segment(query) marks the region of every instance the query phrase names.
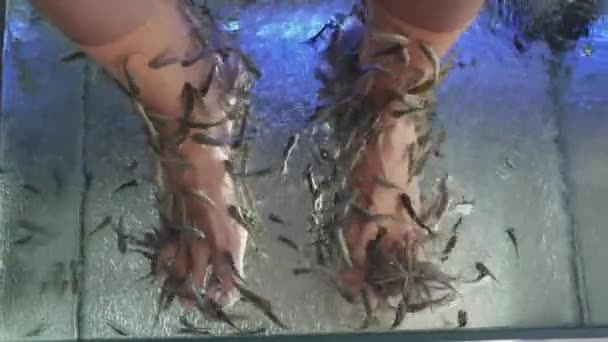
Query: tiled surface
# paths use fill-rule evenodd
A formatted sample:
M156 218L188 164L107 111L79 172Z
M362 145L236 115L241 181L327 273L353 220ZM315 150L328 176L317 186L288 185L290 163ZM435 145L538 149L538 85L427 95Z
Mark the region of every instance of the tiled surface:
M81 226L88 232L107 215L124 217L131 231L146 229L155 219L151 204L152 184L139 123L124 99L101 72L94 77L84 61L62 66L57 60L71 49L67 43L40 22L31 29L16 26L7 40L3 95L1 166L15 169L1 178L0 287L2 314L0 337L12 340L44 321L51 327L43 333L43 337L73 338L76 320L84 337L113 337L104 320L114 320L141 336L173 335L180 309L176 307L152 328L157 287L134 281L148 270L145 262L137 256L117 254L113 233L107 230L86 239L80 239ZM580 129L567 129L568 168L577 191L565 198L561 174L562 160L556 141L560 140L555 105L547 94L550 84L538 47L525 56L516 55L508 40L493 36L476 25L458 43L459 58L468 66L454 71L440 89L438 113L449 134L442 166L451 175L450 186L477 201L472 214L465 218L460 242L444 270L469 278L475 261L483 261L499 276L500 284L484 282L477 286L458 286L462 296L454 306L418 315L407 320L404 329L450 328L460 307L470 312L470 327L510 327L562 325L579 321L571 268L571 245L566 198L575 203L575 222L593 232L583 237L584 258L592 271L601 261L601 215L602 201L601 172L603 159L590 157L602 153L602 128L592 116L603 103L598 92L593 98L580 88L572 96L586 105L585 114L568 116L560 122ZM316 54L302 42L344 4L334 1L249 7L241 15L240 45L253 55L264 73L253 98L260 136L253 163L262 166L278 163L283 143L292 131L303 128L317 85L311 76ZM262 212L278 212L292 223L284 229L269 224L257 243L267 256L250 252L246 272L253 287L272 300L281 316L298 333L351 330L358 325L362 309L345 304L322 278L294 278L289 271L299 263L291 252L275 242L276 234L286 234L303 244L308 241L304 222L309 201L297 171L283 181L275 177L255 182ZM81 317L77 319L77 298L69 294L39 294L40 285L54 262L76 258L82 243L85 263ZM9 243L16 231L12 222L22 216L47 226L56 237L23 252ZM601 322L603 315L600 272L588 271L586 280L596 305L591 304L593 322ZM517 261L504 230L511 225L517 229L522 257ZM248 326L269 326L266 321L239 303L233 311L249 315ZM140 179L142 186L113 196L109 194L117 185L132 178ZM293 169L301 170L309 157L310 141L298 148ZM18 189L22 181L40 186L41 196ZM82 202L85 170L93 175L92 187ZM601 77L586 83L588 89L600 89ZM593 71L600 56L583 62ZM126 167L133 159L141 165L132 173ZM61 174L62 190L56 188L53 174ZM443 223L448 227L457 217L453 212ZM514 170L505 169L506 157L513 162ZM86 77L91 81L85 94L83 87ZM22 14L12 11L15 18Z

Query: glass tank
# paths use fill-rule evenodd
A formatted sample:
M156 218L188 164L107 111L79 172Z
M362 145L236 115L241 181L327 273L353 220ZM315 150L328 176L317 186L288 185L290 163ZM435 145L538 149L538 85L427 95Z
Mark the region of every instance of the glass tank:
M325 46L354 6L349 0L237 1L199 1L261 74L248 97L251 113L247 132L250 170L268 171L246 178L260 222L250 236L244 260L244 284L266 304L271 303L272 316L252 300L240 300L222 312L231 317L229 323L209 317L176 301L159 311L160 278L148 277L150 262L133 247L135 239L159 224L155 164L141 119L129 98L96 62L78 54L78 48L24 0L6 0L2 62L0 144L0 341L209 337L290 336L294 339L335 340L403 339L406 335L422 340L510 339L608 336L608 295L604 294L608 281L604 263L608 260L607 197L608 159L608 62L608 3L589 0L490 0L441 62L447 72L432 92L436 99L430 111L436 132L445 132L445 141L426 166L423 176L428 185L445 180L449 195L444 215L434 222L423 250L449 280L450 300L409 309L399 321L399 303L380 303L371 316L362 301L347 302L335 287L335 270L317 265L311 219L314 207L306 172L328 145L326 134L341 127L314 123L310 118L320 106L318 96L323 85L318 72ZM313 45L309 42L327 23L331 24ZM289 169L280 173L288 149Z

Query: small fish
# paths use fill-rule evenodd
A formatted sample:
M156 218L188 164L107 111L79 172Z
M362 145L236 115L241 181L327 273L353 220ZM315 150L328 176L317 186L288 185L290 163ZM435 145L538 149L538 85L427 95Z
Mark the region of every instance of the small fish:
M91 236L100 231L106 227L109 226L112 220L112 217L110 216L106 216L95 228L94 230L89 233L89 236Z
M155 324L157 323L160 317L161 312L168 310L175 299L177 292L176 288L182 281L175 276L172 266L170 262L166 262L163 266L163 270L168 274L163 283L157 301L157 308L155 318Z
M229 160L223 160L224 168L226 172L227 173L232 176L235 174L234 168L234 164Z
M247 54L243 53L238 53L241 58L241 60L248 71L249 72L254 75L256 79L260 79L262 76L262 74L256 66L256 65L253 61Z
M450 294L447 294L437 299L432 299L424 302L418 303L413 303L409 305L408 304L407 310L406 308L407 313L416 313L424 310L435 305L443 305L453 301L454 297Z
M242 213L242 210L238 207L234 205L230 205L227 207L227 211L230 217L233 219L246 230L251 230L251 225L247 222Z
M139 166L139 162L136 160L134 160L127 165L127 170L131 172L132 172Z
M184 327L191 328L195 328L195 325L189 321L188 320L185 316L181 315L179 319L180 324Z
M395 76L389 70L378 64L368 64L360 66L360 68L361 78L365 76L367 74L374 71L383 73L389 76L394 78ZM343 100L338 103L340 104L344 103L345 100Z
M356 205L352 204L351 209L357 214L363 218L366 223L370 223L371 222L376 223L380 223L380 222L389 220L391 221L395 221L396 219L393 215L387 214L372 214L367 211L364 209Z
M301 268L296 268L292 269L292 273L296 276L307 274L310 274L314 271L310 268L306 268L305 267Z
M184 67L190 67L204 57L209 55L213 53L220 52L219 50L210 48L201 48L201 49L192 54L181 61L181 66Z
M406 146L404 154L404 158L407 157L407 164L408 170L410 170L414 168L414 157L415 143L411 143L407 145ZM413 177L413 172L408 172L408 182L411 182Z
M424 149L429 141L430 141L432 134L432 130L429 129L426 133L422 134L417 138L416 143L417 143L419 147Z
M211 331L209 329L194 327L190 328L186 327L180 327L177 332L180 334L184 334L199 335L211 335Z
M246 131L248 124L248 116L244 115L241 120L240 126L239 128L239 132L236 139L235 140L232 144L232 149L240 149L245 141L245 137Z
M323 148L318 148L318 154L322 161L326 161L333 160L334 158L330 152L327 149Z
M430 281L434 281L444 286L453 291L457 290L451 285L451 281L455 280L454 278L446 274L440 270L439 266L436 265L430 262L420 262L414 267L419 271L424 279Z
M513 45L515 48L519 53L524 53L527 49L517 35L514 35L513 40Z
M127 329L115 322L106 319L106 324L116 333L121 336L129 336L133 334L127 330Z
M13 241L13 245L17 246L24 245L31 241L34 236L33 234L29 234L21 238L17 239Z
M459 310L457 314L458 322L458 328L462 328L466 326L468 323L468 316L467 312L461 309L462 310Z
M423 171L426 164L430 157L432 152L430 148L426 148L424 152L419 158L415 160L412 166L409 170L409 178L410 182L414 177L421 175Z
M149 122L151 127L147 130L150 132L152 128L155 131L161 128L164 128L167 124L171 120L166 117L161 116L159 115L155 115L150 113L146 113L146 117ZM157 135L156 131L153 133L148 133L151 135Z
M405 193L401 193L399 196L402 205L410 217L415 223L428 232L429 236L434 236L435 234L418 216L416 213L414 208L410 197Z
M514 165L510 158L508 157L506 157L504 163L505 167L510 170L512 170L514 169Z
M315 197L317 193L319 188L314 176L313 169L312 165L308 164L304 172L304 175L306 179L309 191Z
M186 121L182 122L189 128L200 129L207 129L219 126L229 121L229 120L224 118L214 122L208 123L203 123L192 121Z
M186 125L184 121L180 121L179 125L175 134L175 144L179 147L177 148L181 149L181 147L185 142L189 135L190 131L187 125Z
M439 184L439 199L437 211L435 213L435 219L438 220L441 218L447 209L449 201L449 195L447 185L447 177L443 177Z
M215 202L202 190L198 189L198 190L191 189L187 192L196 198L210 205L211 207L216 208Z
M182 104L184 108L183 116L184 120L189 121L192 115L194 108L195 90L191 83L185 82L182 89L181 94L181 98Z
M220 140L202 132L195 132L191 137L192 140L198 144L202 145L206 145L214 147L220 147L226 145L226 142Z
M506 229L506 232L514 247L517 257L518 258L520 257L517 239L515 233L515 229L514 227L510 227Z
M361 291L361 297L363 304L366 316L360 327L361 330L367 329L377 324L377 320L373 314L373 312L367 291L366 289L365 289Z
M333 112L336 107L336 104L332 102L333 103L326 103L318 104L315 108L313 114L309 116L306 120L307 124L318 120L322 121L326 121Z
M424 81L420 84L417 85L412 88L408 89L408 93L414 95L418 95L426 93L432 89L435 85L436 81L432 79Z
M68 63L82 59L86 58L87 57L86 53L85 53L81 51L75 51L61 58L60 61L63 63Z
M379 57L386 56L397 55L402 63L406 63L408 61L407 52L404 48L400 43L395 43L390 46L384 49L380 50L374 54L374 57Z
M593 46L590 44L592 43L586 43L582 48L583 56L588 57L592 55L593 53Z
M349 268L353 268L353 264L349 249L348 248L346 241L344 237L343 231L340 227L336 232L336 237L338 241L338 245L340 249L343 258Z
M128 93L131 97L135 97L139 95L140 91L139 87L137 85L134 80L134 79L128 70L127 65L128 59L125 59L124 63L123 64L123 70L127 83L127 87Z
M256 335L265 334L267 330L267 329L262 327L262 328L253 329L247 330L242 330L231 334L228 336L243 336Z
M132 179L122 184L113 191L113 193L118 193L129 188L136 187L140 184L139 183L136 179Z
M300 247L292 240L282 235L279 235L276 239L290 248L294 249L294 250L299 252L300 251Z
M221 254L221 256L226 264L230 265L232 271L234 276L241 282L245 282L245 281L239 270L237 269L236 264L232 255L230 252L225 252Z
M411 107L403 109L399 109L392 112L391 115L395 118L400 118L406 115L425 110L428 107L422 106L418 107Z
M211 86L217 68L217 64L213 64L207 76L201 86L200 92L200 96L202 97L206 96Z
M22 184L21 187L24 190L28 191L37 195L40 195L41 193L41 191L37 188L35 186L28 184Z
M494 281L498 282L497 278L494 275L482 262L475 262L475 267L479 273L479 276L472 282L477 282L487 276L491 277Z
M182 59L175 57L167 57L167 52L169 51L165 51L149 61L148 66L149 68L157 70L166 66L178 63Z
M448 259L449 255L455 247L457 242L458 236L457 234L453 234L446 244L442 252L442 256L441 261L445 261Z
M275 170L269 166L268 168L264 168L257 170L247 172L247 173L241 174L239 173L233 175L236 177L244 178L248 178L263 177L269 175Z
M179 158L161 158L160 160L162 164L169 166L174 167L180 170L185 170L191 167L192 166L187 160Z
M313 44L317 42L323 35L326 30L331 28L335 25L330 21L322 26L322 27L316 34L305 41L304 43L309 44Z
M125 219L121 216L119 219L117 227L113 228L116 233L117 237L117 247L119 251L121 254L125 254L127 250L128 236L125 231L124 220Z
M199 292L195 288L193 284L190 286L195 298L195 307L204 315L208 315L215 319L219 320L224 322L233 328L239 330L230 317L223 310L220 305L211 299L207 298L203 298Z
M371 35L371 39L385 42L398 44L401 46L405 46L409 45L409 40L406 36L393 33L375 33Z
M281 217L277 214L273 213L271 213L268 215L268 219L272 222L279 224L286 224L286 221Z
M49 326L45 323L40 323L39 325L28 331L22 336L27 337L36 337L41 335L48 327Z
M435 146L433 148L434 152L433 153L435 156L439 158L443 156L441 152L441 148L447 139L447 130L443 127L442 127L437 139Z
M212 332L208 329L197 327L193 324L187 320L186 316L181 316L179 320L182 326L178 331L178 333L184 334L203 335L210 335L211 333Z
M325 266L327 262L326 261L326 254L322 242L316 242L314 243L315 247L315 253L316 261L318 265Z
M42 281L40 284L40 294L42 294L46 293L49 287L49 282L47 281Z
M84 189L85 193L89 191L91 189L93 178L93 174L89 171L85 171L84 180Z
M440 61L438 57L435 53L430 45L424 41L420 41L419 46L420 49L431 64L433 68L433 81L435 82L439 81L440 77L440 69L441 71Z
M400 326L405 318L407 310L407 299L404 297L399 303L395 311L395 317L392 324L391 325L391 329L394 329Z
M46 228L31 222L24 219L20 219L16 222L19 227L20 227L30 232L39 233L46 233Z
M283 156L281 172L281 174L284 178L286 176L288 168L288 162L298 142L300 137L300 133L297 133L291 136L290 136L283 150L282 156Z
M385 188L390 189L398 190L402 190L397 184L389 180L385 177L380 175L374 175L373 179L375 183Z
M453 234L457 234L458 233L458 229L462 223L463 221L463 217L460 217L457 221L452 227L451 229Z
M244 299L251 303L259 309L275 324L283 329L288 329L288 326L284 323L276 316L272 310L272 305L270 301L258 295L252 291L246 288L237 281L234 286L237 288Z

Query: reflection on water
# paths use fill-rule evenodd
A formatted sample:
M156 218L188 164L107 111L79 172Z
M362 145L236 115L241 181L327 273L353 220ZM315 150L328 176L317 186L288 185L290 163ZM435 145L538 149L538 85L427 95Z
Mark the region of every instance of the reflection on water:
M152 173L143 148L144 140L137 117L130 114L128 103L96 67L82 62L60 65L57 61L74 48L42 21L27 25L28 9L20 2L11 2L3 84L2 149L0 184L0 262L1 338L8 340L36 334L49 338L102 337L117 336L108 321L138 336L176 335L181 309L176 305L154 325L158 285L136 280L147 272L147 263L136 254L117 254L114 231L104 228L92 235L87 234L109 218L113 224L122 216L129 233L142 232L155 222ZM567 186L577 186L584 177L572 169L601 169L600 162L589 166L581 156L584 131L573 128L577 113L597 113L604 103L596 93L606 74L600 66L605 56L603 20L593 31L593 40L582 41L559 68L571 75L560 91L565 102L559 103L549 93L556 81L547 70L548 53L541 43L532 43L524 55L514 48L509 27L501 27L495 36L487 27L492 18L485 15L457 42L457 66L438 91L437 114L449 133L441 168L449 172L452 191L476 202L473 207L453 209L440 225L446 230L464 215L459 242L443 269L466 280L476 275L475 262L487 264L500 281L458 285L460 296L453 305L407 317L402 329L455 328L459 309L468 312L468 327L532 327L580 324L583 318L586 289L595 300L603 280L589 271L582 280L575 260L604 260L594 255L601 234L589 239L584 228L578 234L584 252L574 256L572 225L596 214L581 215L585 192L577 192L573 201ZM280 162L282 146L292 132L306 127L305 120L314 105L317 83L312 77L317 54L302 42L324 24L334 13L348 8L348 1L271 2L248 6L228 25L237 30L240 46L258 62L263 75L255 90L253 105L259 134L252 169ZM250 286L271 300L281 319L293 328L286 333L353 331L363 318L362 308L345 303L322 275L294 277L291 269L302 265L297 255L276 241L277 234L287 235L303 246L311 240L305 228L310 202L299 172L293 172L284 180L272 177L254 181L261 211L278 213L290 223L285 227L266 222L265 232L256 239L258 253L250 249L246 271ZM237 322L245 329L267 328L272 334L279 331L245 303L238 303L230 312L247 318ZM293 170L302 170L310 158L312 142L305 137L294 155ZM189 319L218 333L233 332L190 313ZM112 189L134 178L141 185L111 196ZM606 321L607 314L592 304L591 322ZM518 260L506 230L515 228L520 255ZM581 55L585 42L593 42L593 56ZM217 9L228 18L236 12L231 6ZM582 81L587 91L567 89ZM393 313L387 310L382 320L390 325ZM446 241L441 239L435 249L441 249Z

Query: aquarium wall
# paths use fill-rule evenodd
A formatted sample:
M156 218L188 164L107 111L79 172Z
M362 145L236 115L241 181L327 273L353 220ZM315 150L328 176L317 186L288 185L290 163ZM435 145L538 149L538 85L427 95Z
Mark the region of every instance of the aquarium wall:
M208 320L176 303L156 319L160 284L144 277L150 269L149 262L137 253L120 253L115 228L120 220L129 234L138 235L159 223L154 196L157 185L141 122L128 99L97 64L88 59L64 60L78 49L29 6L28 1L7 0L2 66L0 140L0 340L68 340L119 337L188 337L180 331L183 316L212 335L296 335L357 333L362 340L390 331L395 309L384 308L377 313L380 325L368 331L359 330L366 311L340 297L329 279L322 274L295 275L293 270L304 265L303 257L276 239L285 235L302 247L312 243L306 224L312 206L301 172L251 179L264 227L249 247L245 268L248 285L273 303L273 309L289 329L279 328L252 306L240 301L228 311L237 318L238 329ZM600 328L608 323L608 275L605 271L608 212L605 198L608 194L608 96L608 22L601 10L589 33L559 51L552 51L542 39L519 37L518 15L529 20L555 6L557 1L535 1L534 11L496 0L456 43L454 66L436 91L436 122L448 132L441 157L431 162L432 175L447 174L451 197L449 210L436 229L447 232L462 218L458 241L440 269L456 278L457 299L451 304L411 314L390 334L413 333L418 337L451 338L491 330L490 336L516 338L515 331L524 331L535 338L569 336L570 330L605 338ZM316 106L315 94L320 84L313 76L320 55L304 41L315 34L335 13L350 11L350 0L324 1L209 1L209 6L259 68L262 76L254 88L251 101L255 137L250 161L254 170L281 163L284 145L293 133L302 131L300 144L292 156L292 170L304 170L318 141L307 127L307 119ZM451 236L445 233L427 247L431 255L439 255ZM495 275L474 283L481 262ZM287 224L277 224L268 217L272 212L286 219ZM460 313L467 314L466 326L459 327Z

